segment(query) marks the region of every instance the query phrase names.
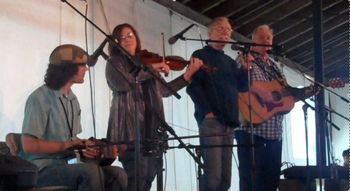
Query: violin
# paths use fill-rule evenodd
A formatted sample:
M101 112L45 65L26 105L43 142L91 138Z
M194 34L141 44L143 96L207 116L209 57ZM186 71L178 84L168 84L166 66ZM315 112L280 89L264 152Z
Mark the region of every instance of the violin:
M149 64L153 64L163 62L163 58L165 62L165 64L167 64L169 66L170 70L179 71L183 70L189 63L190 62L186 60L179 56L169 56L163 57L155 53L149 52L149 51L145 49L140 51L139 56L141 62L147 65Z
M166 56L165 59L165 64L167 64L169 66L170 70L179 71L183 70L190 62L179 56ZM155 53L150 52L147 50L141 50L140 54L139 52L139 57L142 63L147 64L145 65L163 62L163 57ZM214 73L216 70L216 68L208 65L203 65L201 68L201 69L210 74Z

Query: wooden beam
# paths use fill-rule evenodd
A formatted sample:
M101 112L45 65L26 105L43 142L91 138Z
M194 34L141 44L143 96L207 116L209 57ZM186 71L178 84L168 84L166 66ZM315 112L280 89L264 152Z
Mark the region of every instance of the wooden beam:
M218 0L214 1L210 0L211 3L210 4L206 4L208 5L200 11L202 14L203 14L218 6L226 1L227 0Z
M311 5L309 4L305 6L297 11L295 11L291 14L283 19L279 20L279 21L272 24L271 26L274 30L275 39L279 37L277 36L284 32L289 31L299 24L306 21L307 20L312 20L312 16ZM344 1L342 0L335 1L333 0L325 0L323 3L323 13L328 16L335 12L338 13L344 11L345 8L346 10L346 5L344 9Z
M163 6L188 18L205 26L207 26L211 20L211 19L199 13L180 3L175 1L163 0L152 0L155 2Z
M348 36L348 30L346 30L345 26L343 27L341 27L332 31L332 33L337 34L339 35L327 35L325 36L324 45L326 47L331 43L334 41L337 41L337 39L345 37L346 39ZM306 53L304 52L310 53L312 49L312 45L313 44L309 43L299 48L289 52L287 55L289 55L289 58L293 60L298 57L301 56L306 55Z
M343 57L347 55L345 51L343 50L346 50L347 52L348 42L344 42L336 48L330 49L326 49L324 52L324 60L325 66L331 65L332 64L332 60L330 59L338 59L339 57ZM308 68L312 68L313 66L313 57L312 59L313 52L310 56L303 58L299 58L296 61L302 65L306 66Z
M310 43L312 40L312 28L306 30L308 31L302 34L304 35L299 35L298 33L294 33L297 34L287 42L284 45L286 52L292 51L293 50L307 43ZM325 23L324 24L324 35L329 34L329 33L332 34L331 31L337 28L346 24L348 24L347 16L345 13L345 17L339 17L335 17L329 20Z
M231 1L233 0L228 0L216 7L206 12L206 16L207 15L211 18L217 17L220 16L224 16L229 17L233 15L234 13L239 11L257 2L257 0L251 0L247 2L246 0L237 0ZM236 18L230 18L233 20Z
M343 47L341 49L347 50L348 44L347 36L342 38L337 39L338 44L337 45L336 47L332 46L324 46L324 56L326 60L329 56L330 55L332 55L338 52L339 47ZM313 53L310 48L309 54L305 54L304 56L300 56L296 59L300 64L304 65L304 64L309 62L310 65L312 61L312 55Z

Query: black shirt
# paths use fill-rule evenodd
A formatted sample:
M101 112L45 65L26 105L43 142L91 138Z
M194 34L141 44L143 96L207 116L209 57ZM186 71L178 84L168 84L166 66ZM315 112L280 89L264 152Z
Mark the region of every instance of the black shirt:
M210 46L207 46L202 49L195 51L192 56L202 59L205 65L207 65L212 68L212 72L208 72L203 70L200 70L192 76L192 82L187 88L187 92L193 101L195 106L195 111L194 115L199 125L202 121L207 113L212 112L222 124L234 127L239 126L238 113L238 91L247 91L248 85L247 73L242 69L239 66L234 60L222 51L214 49Z

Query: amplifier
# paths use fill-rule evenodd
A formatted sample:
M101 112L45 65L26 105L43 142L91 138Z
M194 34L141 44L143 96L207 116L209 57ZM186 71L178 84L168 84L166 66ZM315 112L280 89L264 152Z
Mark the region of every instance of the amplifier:
M348 173L348 168L341 166L337 166L333 165L335 166L325 166L320 168L317 166L294 166L286 169L282 171L282 175L283 174L285 178L290 179L307 179L307 178L311 179L320 178L326 178L331 179L329 178L336 179L348 179L349 174Z
M315 180L314 180L307 182L302 180L294 179L281 179L279 183L278 191L316 191L316 184Z

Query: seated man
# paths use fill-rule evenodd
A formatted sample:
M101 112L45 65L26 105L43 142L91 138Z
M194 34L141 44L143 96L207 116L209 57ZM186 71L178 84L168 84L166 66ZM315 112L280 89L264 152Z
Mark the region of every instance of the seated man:
M94 142L84 139L80 139L76 136L82 131L80 120L81 114L80 106L77 98L71 90L71 86L76 83L83 83L85 74L87 67L88 54L82 49L74 45L67 44L59 46L53 50L50 56L48 68L44 79L45 83L31 94L27 100L25 107L25 111L22 130L22 139L23 149L26 153L26 159L37 165L39 169L38 180L38 186L68 186L75 190L84 191L119 190L126 190L127 184L127 176L123 169L111 166L101 167L92 163L67 164L69 159L75 156L71 148L79 146L84 148L81 153L84 157L91 158L97 157L100 151L93 146Z

